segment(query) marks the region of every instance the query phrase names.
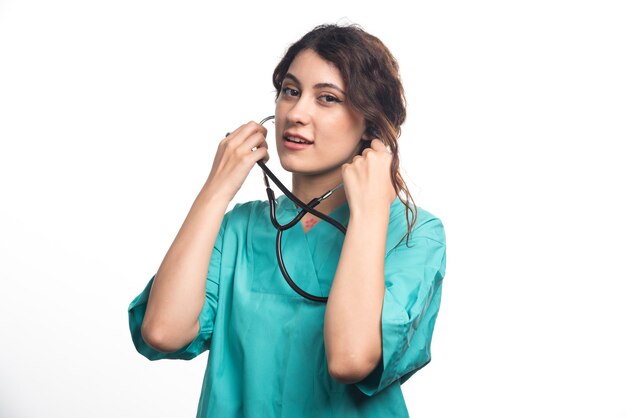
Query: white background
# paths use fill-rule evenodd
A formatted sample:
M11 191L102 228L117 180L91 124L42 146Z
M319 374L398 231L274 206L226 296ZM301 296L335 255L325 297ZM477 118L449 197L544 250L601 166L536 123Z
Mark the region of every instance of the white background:
M271 73L286 47L318 23L355 22L383 40L398 58L407 94L409 116L400 142L405 174L418 204L443 219L448 239L448 265L442 304L433 342L433 361L402 387L413 417L626 417L625 255L624 144L626 137L626 12L621 1L446 1L409 3L346 1L227 3L191 1L70 1L0 0L0 417L194 417L208 354L194 360L149 362L134 351L128 331L126 308L157 268L210 169L216 147L225 132L274 112ZM257 166L235 201L266 198ZM273 157L268 165L288 181Z

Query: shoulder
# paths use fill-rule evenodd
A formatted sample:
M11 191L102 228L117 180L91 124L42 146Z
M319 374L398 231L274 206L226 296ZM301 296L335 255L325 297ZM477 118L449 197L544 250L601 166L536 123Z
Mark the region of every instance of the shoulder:
M429 239L437 242L445 246L446 240L444 226L440 218L431 212L421 207L413 205L409 202L412 212L408 211L408 224L407 219L406 207L400 199L396 197L390 209L389 236L393 237L396 243L406 237L409 225L414 215L418 217L410 232L409 241L409 245L416 240L421 239Z
M252 218L255 218L262 215L269 206L269 201L255 200L252 201L236 203L231 209L226 212L225 219L230 224L235 224L248 221Z
M228 213L231 213L231 216L236 216L243 215L256 212L256 211L261 210L266 207L268 207L268 201L259 200L250 201L237 203L233 207Z

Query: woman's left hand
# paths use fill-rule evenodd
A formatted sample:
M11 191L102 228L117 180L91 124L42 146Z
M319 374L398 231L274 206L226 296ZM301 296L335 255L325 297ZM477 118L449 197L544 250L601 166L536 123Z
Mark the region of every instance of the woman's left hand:
M361 155L355 156L351 163L342 164L342 172L344 187L350 211L360 213L375 210L379 208L388 210L396 196L392 182L390 170L392 159L392 155L380 139L374 139L371 143L371 147L364 150Z

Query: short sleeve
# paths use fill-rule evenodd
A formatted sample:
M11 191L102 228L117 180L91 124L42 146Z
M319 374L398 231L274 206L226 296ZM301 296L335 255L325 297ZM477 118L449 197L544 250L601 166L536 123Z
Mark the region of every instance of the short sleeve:
M129 324L132 340L138 352L150 360L171 359L191 360L209 348L212 336L215 317L217 311L221 264L223 237L227 216L225 216L223 221L211 256L206 283L205 301L199 317L200 328L197 336L186 346L174 352L161 352L148 345L144 340L141 333L141 328L144 317L151 288L155 276L152 277L145 288L131 303L128 309L129 319Z
M435 322L439 309L441 297L441 284L445 274L446 258L445 234L441 221L424 211L420 213L420 217L424 218L412 232L408 248L404 241L389 252L385 260L385 279L386 289L383 302L382 321L382 358L376 369L356 386L365 394L371 396L381 391L397 380L403 383L413 374L428 363L431 357L430 348Z

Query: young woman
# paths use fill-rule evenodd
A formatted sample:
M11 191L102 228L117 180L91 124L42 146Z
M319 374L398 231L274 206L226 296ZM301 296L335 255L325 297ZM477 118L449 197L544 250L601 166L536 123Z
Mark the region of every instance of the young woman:
M281 246L284 266L295 283L306 292L329 297L326 304L303 298L288 285L276 260L276 230L271 221L269 200L238 204L226 214L227 207L258 160L268 161L265 127L253 122L240 126L220 142L209 176L155 276L129 307L130 327L136 349L149 359L191 359L207 349L210 353L197 417L408 417L400 385L430 360L430 343L439 306L446 259L445 234L440 220L415 205L399 172L398 139L405 116L404 94L395 59L380 41L357 26L320 25L291 46L273 73L273 83L277 91L275 114L277 152L283 168L292 173L292 193L306 203L343 183L333 194L314 208L347 227L346 234L308 212L296 226L283 232ZM275 217L281 225L290 222L301 209L283 195L276 200Z

